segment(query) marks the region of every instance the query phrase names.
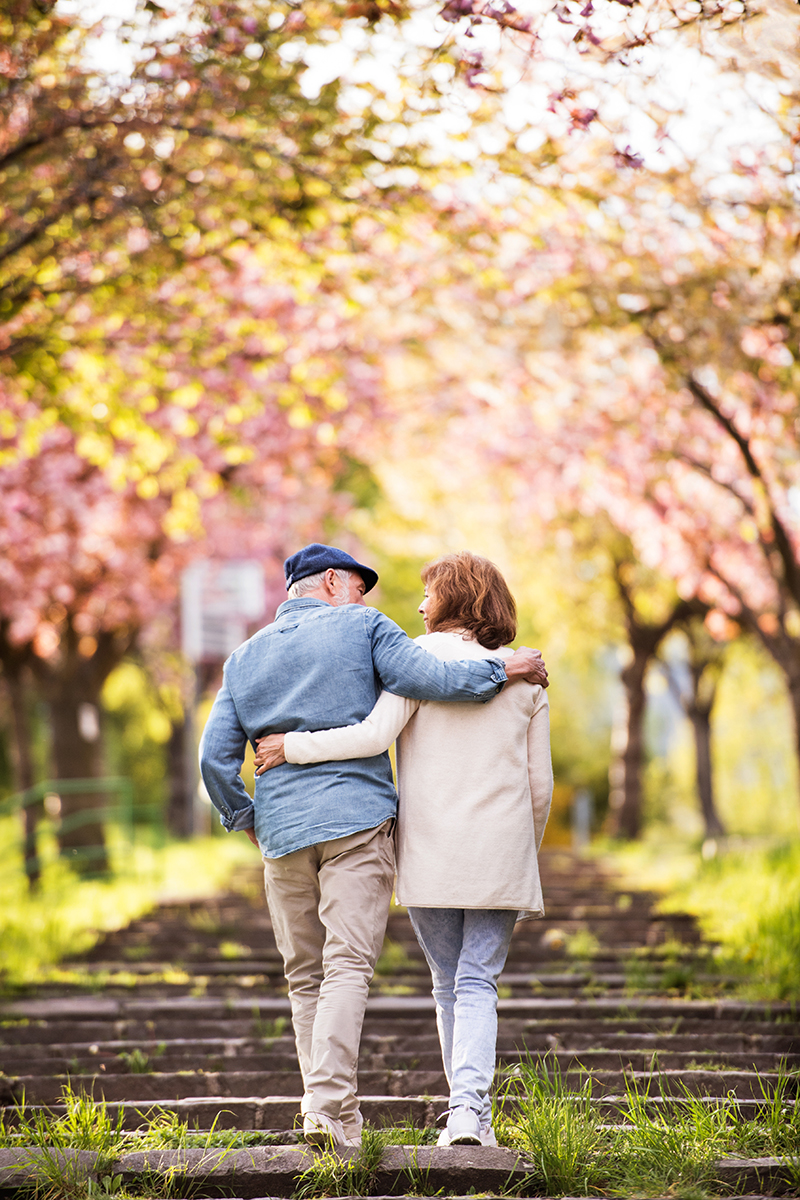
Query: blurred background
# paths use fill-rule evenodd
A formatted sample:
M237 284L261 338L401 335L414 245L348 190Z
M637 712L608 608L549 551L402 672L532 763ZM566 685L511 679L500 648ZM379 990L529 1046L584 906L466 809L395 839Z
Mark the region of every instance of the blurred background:
M800 564L798 146L800 9L788 0L757 6L746 0L533 0L526 4L163 0L7 0L0 14L0 797L4 978L10 982L52 971L60 957L168 895L216 888L252 852L244 838L224 836L197 782L197 742L230 650L271 618L285 595L282 560L306 541L335 542L377 567L382 581L369 600L417 636L421 565L446 551L468 548L498 563L519 601L519 643L541 647L548 665L556 790L546 844L612 856L619 869L696 911L775 995L796 994L800 956Z

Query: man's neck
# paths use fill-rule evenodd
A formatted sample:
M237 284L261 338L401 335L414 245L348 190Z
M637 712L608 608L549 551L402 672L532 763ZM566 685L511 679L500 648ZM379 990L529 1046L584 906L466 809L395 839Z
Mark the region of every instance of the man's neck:
M317 588L303 594L302 599L314 599L319 600L325 603L333 605L333 602L322 588Z

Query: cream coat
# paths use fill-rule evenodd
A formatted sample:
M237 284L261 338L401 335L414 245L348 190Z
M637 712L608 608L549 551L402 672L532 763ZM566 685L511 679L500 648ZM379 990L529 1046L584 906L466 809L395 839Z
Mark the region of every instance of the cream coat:
M322 731L287 733L284 748L287 762L300 763L374 756L397 740L399 806L397 836L397 902L406 906L517 909L521 918L544 915L537 856L550 807L553 781L549 742L549 706L544 688L516 681L487 703L451 703L409 700L383 691L372 713L360 724ZM443 660L510 657L510 649L486 650L466 634L439 631L416 639L426 650Z

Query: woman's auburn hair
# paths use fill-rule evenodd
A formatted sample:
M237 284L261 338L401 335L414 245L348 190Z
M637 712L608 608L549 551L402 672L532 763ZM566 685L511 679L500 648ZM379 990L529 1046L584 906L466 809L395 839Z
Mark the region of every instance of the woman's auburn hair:
M489 560L466 551L446 555L426 565L421 572L422 581L428 588L432 602L427 613L428 628L432 631L463 629L469 632L479 644L489 649L496 649L509 643L516 637L517 625L516 604L506 582L498 568Z

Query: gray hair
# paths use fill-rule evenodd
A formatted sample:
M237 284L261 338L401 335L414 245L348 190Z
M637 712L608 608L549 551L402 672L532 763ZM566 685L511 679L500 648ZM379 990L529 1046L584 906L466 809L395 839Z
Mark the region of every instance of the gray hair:
M323 583L326 572L322 571L303 578L292 584L288 590L287 598L298 598L319 587ZM336 575L342 585L347 586L349 579L354 572L344 569L334 569Z

